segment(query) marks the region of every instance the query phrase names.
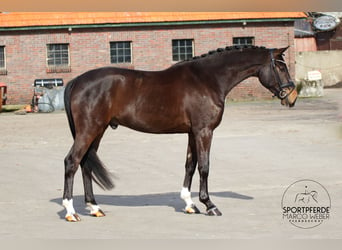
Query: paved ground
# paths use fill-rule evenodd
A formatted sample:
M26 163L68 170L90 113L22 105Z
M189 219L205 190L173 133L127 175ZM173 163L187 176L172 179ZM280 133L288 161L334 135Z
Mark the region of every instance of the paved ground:
M211 238L342 238L342 172L341 165L342 127L341 90L326 90L324 98L300 99L294 109L290 110L280 106L279 101L263 102L231 103L227 106L221 126L215 132L211 157L210 189L212 198L223 213L223 217L210 217L203 215L186 215L182 211L184 205L179 195L183 179L186 142L186 135L153 135L140 133L120 127L116 131L107 130L99 151L100 157L117 177L115 189L107 192L95 187L96 196L107 216L103 218L90 217L83 203L83 191L80 171L75 179L75 206L82 218L81 223L68 223L63 220L64 213L61 201L63 182L63 160L72 142L65 114L61 112L46 114L15 115L11 113L0 113L0 238L22 239L97 238ZM295 181L307 178L318 181L328 190L332 203L331 218L316 228L306 230L297 228L282 218L281 201L285 189ZM198 191L198 174L194 178L194 190ZM193 200L198 201L198 196L195 191ZM203 213L205 208L197 202Z

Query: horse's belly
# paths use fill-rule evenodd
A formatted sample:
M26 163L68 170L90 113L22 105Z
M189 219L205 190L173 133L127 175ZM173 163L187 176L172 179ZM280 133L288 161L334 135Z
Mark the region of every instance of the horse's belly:
M133 114L127 114L121 117L119 117L118 122L119 124L130 128L138 131L150 133L186 133L190 131L191 124L188 118L184 114L180 112L176 114L171 114L168 110L164 110L160 109L161 110L144 110L144 112L136 112Z

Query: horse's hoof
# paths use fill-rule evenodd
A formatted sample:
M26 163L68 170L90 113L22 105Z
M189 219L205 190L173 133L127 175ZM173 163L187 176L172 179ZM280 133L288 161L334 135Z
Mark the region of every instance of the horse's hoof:
M76 214L68 215L65 217L66 221L71 222L77 222L81 221L81 220L78 214L74 213Z
M100 208L98 211L91 213L92 216L97 217L104 217L105 215L105 214Z
M185 208L184 212L187 214L199 214L200 212L200 211L194 204L190 206Z
M207 210L207 215L212 216L222 216L222 214L217 207L213 207L213 208Z

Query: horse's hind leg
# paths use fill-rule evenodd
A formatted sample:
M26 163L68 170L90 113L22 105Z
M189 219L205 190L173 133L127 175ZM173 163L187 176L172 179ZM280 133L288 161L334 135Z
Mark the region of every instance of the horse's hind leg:
M76 221L80 221L80 218L76 212L73 206L73 190L74 176L82 159L86 153L89 147L93 140L89 134L83 134L76 137L74 143L64 161L65 165L64 189L63 198L63 206L66 208L67 212L65 217L67 221L75 222Z
M85 202L90 209L90 214L93 216L97 217L101 217L105 216L105 214L100 208L95 200L94 193L93 194L92 175L92 170L90 162L88 159L90 158L95 158L95 156L98 161L97 151L101 140L103 135L103 133L101 133L94 141L91 146L87 154L87 159L84 159L81 163L81 167L83 180L85 196Z
M64 162L65 166L64 188L63 201L63 205L67 211L65 218L68 221L80 221L80 218L75 211L74 207L73 206L73 186L74 176L77 170L78 166L73 164L72 156L74 149L74 144L65 158Z
M186 205L185 209L185 213L193 214L194 213L200 213L199 209L197 208L191 198L191 191L190 193L191 188L192 180L194 173L196 169L197 161L197 155L195 142L194 137L192 133L189 133L188 138L188 144L186 161L185 166L185 176L183 184L183 187L181 191L181 198L185 201Z

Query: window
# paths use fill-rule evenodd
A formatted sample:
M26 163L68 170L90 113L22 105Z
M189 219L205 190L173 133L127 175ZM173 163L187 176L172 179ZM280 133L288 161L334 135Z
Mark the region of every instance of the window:
M5 46L0 46L0 74L5 74L7 73L6 69L5 58Z
M69 44L48 44L48 48L47 59L48 66L62 66L69 65Z
M181 40L172 40L172 57L173 61L179 61L189 59L193 57L193 40L191 39L183 39Z
M254 45L254 37L234 37L233 39L233 43L234 47L236 44L237 46L240 45Z
M110 57L111 63L130 63L132 62L131 49L131 42L129 41L125 41L121 42L111 42L110 45Z
M69 53L69 44L48 44L47 47L47 62L48 72L70 72Z
M5 48L4 46L0 46L0 69L5 68Z

